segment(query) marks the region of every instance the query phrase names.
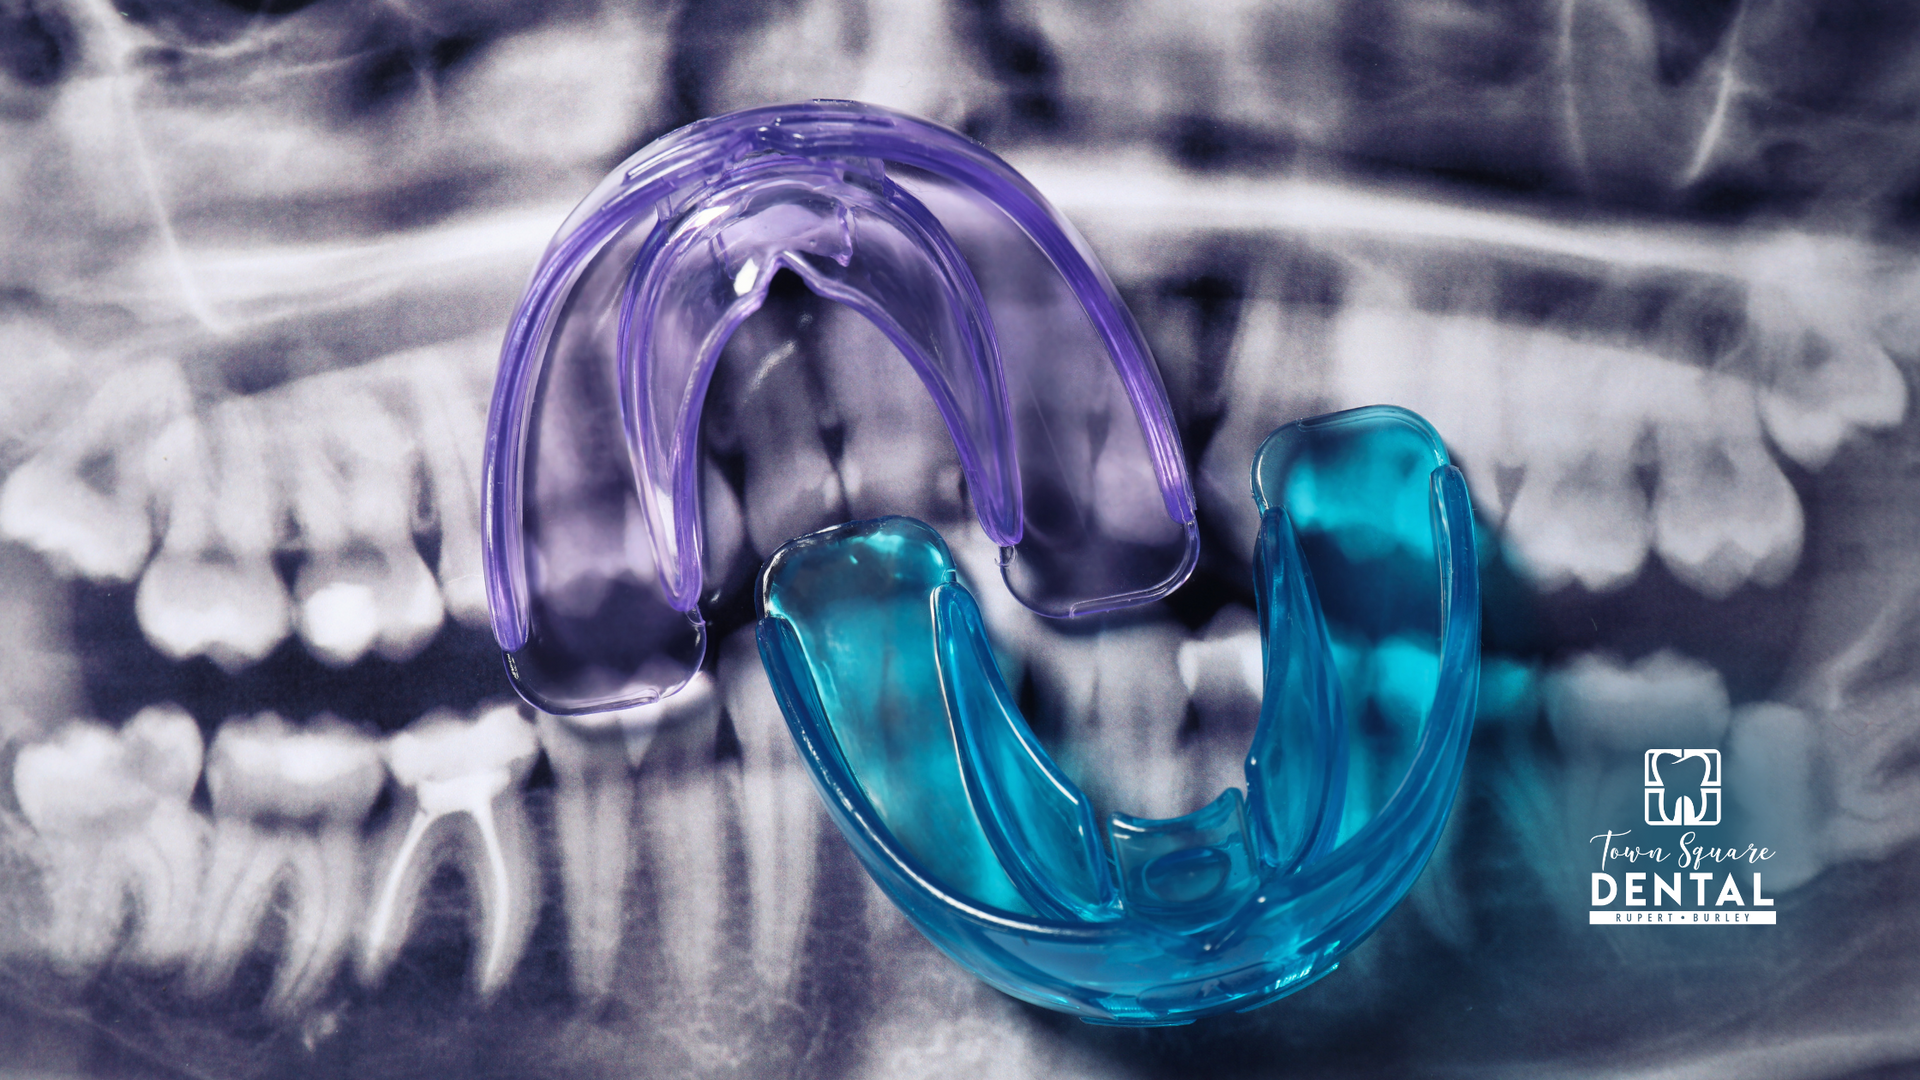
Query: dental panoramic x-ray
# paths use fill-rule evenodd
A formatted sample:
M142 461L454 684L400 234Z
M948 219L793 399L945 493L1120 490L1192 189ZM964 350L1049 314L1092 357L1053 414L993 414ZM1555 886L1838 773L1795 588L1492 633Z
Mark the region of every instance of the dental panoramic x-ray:
M1920 18L1903 3L1355 0L1197 4L910 0L524 5L368 0L0 0L0 1074L40 1077L471 1076L1900 1076L1920 1067L1920 437L1909 398L1920 342Z

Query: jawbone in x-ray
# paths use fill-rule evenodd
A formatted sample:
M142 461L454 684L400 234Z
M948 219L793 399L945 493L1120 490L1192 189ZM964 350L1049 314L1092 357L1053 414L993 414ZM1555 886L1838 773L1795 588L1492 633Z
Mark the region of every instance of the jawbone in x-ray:
M1910 402L1920 331L1920 16L1902 1L1238 0L737 0L536 5L460 0L0 0L0 1073L38 1077L689 1076L693 1077L1900 1076L1920 1059L1920 434ZM909 514L942 530L1034 734L1102 812L1182 816L1239 784L1263 686L1250 464L1269 432L1303 417L1372 404L1402 405L1431 421L1471 489L1483 595L1480 697L1464 776L1442 839L1408 895L1328 976L1266 1007L1166 1028L1097 1027L1002 995L938 952L872 883L822 809L754 647L760 566L788 539L856 519ZM480 538L488 408L506 324L554 231L609 170L657 137L704 116L815 97L868 101L959 130L1013 164L1088 239L1154 351L1199 507L1200 561L1182 588L1147 606L1068 620L1037 616L1008 594L941 416L906 362L872 323L783 271L719 358L700 431L705 660L679 694L589 722L541 714L513 694L490 626ZM1342 686L1356 736L1387 755L1409 729L1395 680L1349 665ZM557 452L624 463L617 421ZM1104 429L1094 416L1060 436L1097 473ZM549 391L613 418L618 406L589 380ZM1042 308L1001 336L1052 333Z

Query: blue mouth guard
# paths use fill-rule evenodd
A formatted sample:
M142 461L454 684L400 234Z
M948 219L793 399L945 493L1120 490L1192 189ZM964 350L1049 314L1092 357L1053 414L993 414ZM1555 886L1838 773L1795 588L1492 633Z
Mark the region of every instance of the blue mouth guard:
M761 576L759 650L779 702L831 815L874 880L938 948L983 979L1019 999L1102 1023L1155 1026L1260 1006L1309 984L1366 937L1412 884L1438 840L1463 770L1478 683L1479 593L1468 491L1434 431L1412 412L1382 405L1289 424L1267 438L1253 465L1253 495L1263 514L1255 570L1265 661L1263 712L1244 767L1248 784L1183 817L1150 821L1115 812L1101 831L1089 801L1035 739L995 665L978 610L938 533L910 517L860 521L795 539L774 554Z
M1163 596L1184 581L1198 557L1194 504L1170 407L1143 338L1080 236L1003 161L951 131L867 105L816 102L745 111L689 125L647 147L610 174L566 221L540 262L508 329L489 421L483 531L490 612L516 690L544 711L568 715L616 710L673 694L700 666L705 649L699 431L703 403L717 359L732 332L761 305L778 270L793 271L813 292L859 311L886 335L930 393L953 438L981 527L999 547L1006 586L1034 611L1064 617L1137 604Z

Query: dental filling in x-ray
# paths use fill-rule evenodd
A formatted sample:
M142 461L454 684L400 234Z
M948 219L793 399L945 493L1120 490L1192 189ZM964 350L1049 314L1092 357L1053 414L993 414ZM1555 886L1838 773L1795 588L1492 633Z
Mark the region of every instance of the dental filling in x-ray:
M1920 1075L1920 276L1920 13L1904 0L95 0L0 0L0 1079L841 1078L1720 1077L1844 1080Z

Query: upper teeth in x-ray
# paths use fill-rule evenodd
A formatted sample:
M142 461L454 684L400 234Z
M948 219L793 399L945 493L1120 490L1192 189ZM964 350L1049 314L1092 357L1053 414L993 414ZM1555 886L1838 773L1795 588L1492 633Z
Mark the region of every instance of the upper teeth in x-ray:
M410 509L415 448L402 427L370 390L326 375L306 381L282 421L288 426L292 512L309 559L298 571L294 587L302 638L317 656L334 663L352 663L371 649L390 659L405 660L419 651L438 628L444 614L441 599L412 538Z
M1219 394L1221 449L1312 404L1344 405L1391 397L1425 413L1449 434L1483 504L1492 501L1526 570L1544 587L1572 581L1601 590L1629 581L1651 549L1688 585L1720 597L1747 581L1774 585L1796 566L1802 529L1798 501L1766 448L1766 439L1811 467L1821 465L1854 426L1890 424L1904 414L1904 385L1875 337L1881 314L1864 307L1871 254L1789 238L1754 251L1648 237L1648 252L1438 208L1277 184L1271 193L1232 191L1223 210L1326 203L1259 226L1297 231L1351 267L1348 297L1332 319L1251 296ZM138 614L152 642L170 657L209 656L231 670L260 659L292 628L327 663L349 663L370 651L396 659L412 655L431 637L445 610L477 626L485 614L477 569L478 449L492 341L484 338L296 381L266 393L193 405L178 366L162 360L134 367L102 384L82 414L10 477L0 495L0 529L90 579L141 580ZM746 532L757 553L836 516L891 510L949 519L948 481L918 482L952 455L937 437L902 437L928 425L912 380L865 381L838 374L851 357L875 354L874 331L832 307L800 347L768 337L733 415L720 409L715 436L746 454ZM1377 243L1382 221L1445 253L1463 243L1531 241L1542 264L1592 275L1602 293L1612 287L1595 263L1617 253L1661 272L1703 275L1745 291L1745 331L1713 367L1663 355L1661 341L1597 340L1577 325L1520 325L1470 311L1430 311L1408 298L1423 280L1459 267L1406 248L1391 262L1355 255L1354 243ZM1205 509L1234 523L1225 533L1237 547L1252 533L1236 465L1210 452L1200 475ZM424 481L440 541L437 590L414 544L416 489ZM1107 209L1071 174L1052 187L1099 226ZM304 555L289 602L269 555L290 546ZM438 239L425 234L384 257L397 265L430 257ZM1135 182L1177 209L1210 193L1169 196L1148 169ZM731 490L708 483L710 510L726 518ZM813 433L816 421L834 425L838 461ZM330 269L351 279L375 272L364 260ZM815 420L844 393L840 419ZM734 348L752 351L752 322ZM1132 250L1121 229L1120 265ZM1281 272L1255 286L1279 288ZM1638 477L1653 474L1651 500Z
M265 440L269 422L254 399L236 397L218 403L205 425L191 411L174 418L149 448L154 485L169 495L163 512L166 523L159 550L141 578L135 610L149 638L160 651L177 660L204 654L230 672L261 659L288 634L291 612L272 560L279 525L274 516Z
M146 454L152 440L188 408L188 389L176 363L153 361L131 366L103 384L79 416L36 455L12 473L0 493L0 532L42 551L67 571L110 582L131 581L142 571L152 546Z
M228 396L196 409L177 365L155 361L105 383L72 427L10 476L0 495L0 533L30 544L79 574L108 582L140 578L136 613L150 641L170 658L208 657L232 671L264 658L295 627L314 655L331 664L349 664L371 651L397 661L416 654L439 629L445 609L470 625L485 622L478 539L478 470L491 342L471 341L392 357L364 367L306 378L265 394ZM422 560L414 536L423 526L439 532L438 582ZM289 598L272 556L289 547L303 555ZM433 514L422 524L415 510L423 483Z
M1523 471L1500 519L1526 570L1546 589L1574 580L1596 592L1632 579L1651 547L1678 577L1708 596L1723 597L1748 580L1775 586L1793 569L1800 551L1802 520L1798 499L1764 445L1754 388L1746 381L1638 351L1580 341L1549 330L1511 328L1480 318L1371 310L1356 305L1340 316L1334 347L1340 400L1372 400L1391 384L1402 398L1449 433L1482 498L1503 493L1500 469ZM1635 475L1645 465L1657 475L1650 504Z
M1333 268L1335 303L1280 303L1298 266L1276 257L1273 273L1255 276L1216 401L1223 450L1300 412L1392 400L1424 414L1445 432L1485 512L1504 525L1527 573L1547 590L1572 581L1602 591L1630 581L1651 549L1684 581L1708 596L1723 597L1745 582L1776 585L1797 565L1803 528L1798 500L1766 448L1769 441L1804 467L1821 468L1854 430L1894 425L1906 415L1907 388L1887 349L1917 273L1910 257L1850 240L1816 240L1787 232L1761 241L1707 230L1592 230L1298 181L1210 180L1179 176L1151 162L1128 162L1126 184L1105 183L1079 166L1041 160L1026 170L1094 235L1109 242L1117 272L1159 261L1155 228L1208 226L1281 236ZM1244 465L1210 453L1198 479L1204 510L1229 522L1228 542L1250 545L1255 526L1242 494ZM1723 340L1685 340L1703 326L1731 325ZM1543 302L1531 277L1561 282ZM1654 474L1652 500L1641 488L1641 471Z

